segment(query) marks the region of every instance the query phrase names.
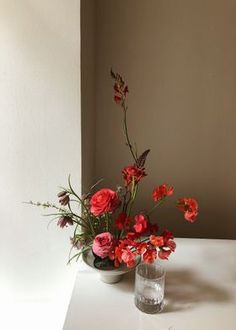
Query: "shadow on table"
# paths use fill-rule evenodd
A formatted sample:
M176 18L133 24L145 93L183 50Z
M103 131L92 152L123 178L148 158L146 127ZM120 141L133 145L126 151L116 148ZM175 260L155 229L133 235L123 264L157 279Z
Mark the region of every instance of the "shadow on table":
M213 284L197 277L193 271L187 270L182 269L180 270L169 270L166 275L166 282L165 295L166 305L163 312L170 312L194 308L198 304L213 302L213 303L230 301L231 297L228 291L219 286L216 286Z
M193 308L199 304L213 302L213 303L230 301L231 299L229 292L219 286L215 286L215 285L209 282L205 281L196 276L194 272L187 269L183 269L179 270L168 270L166 275L165 298L165 306L162 313L166 313L171 312L189 309ZM134 294L134 287L135 275L134 271L132 271L125 275L123 280L116 284L117 289L125 292Z

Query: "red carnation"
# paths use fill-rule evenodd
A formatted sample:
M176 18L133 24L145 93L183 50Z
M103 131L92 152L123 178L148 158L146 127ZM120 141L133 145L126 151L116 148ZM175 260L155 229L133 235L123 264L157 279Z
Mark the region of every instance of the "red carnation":
M168 184L163 184L155 188L152 194L153 200L156 202L160 201L162 199L167 196L171 196L173 194L174 190L175 189L171 186L166 185Z
M178 201L177 207L180 211L184 212L184 216L186 220L190 222L194 222L195 221L198 214L198 204L196 200L192 198L180 198Z
M146 174L143 168L140 168L134 165L130 165L130 166L125 167L122 172L124 180L125 180L125 185L126 187L130 185L132 182L136 183L140 181Z

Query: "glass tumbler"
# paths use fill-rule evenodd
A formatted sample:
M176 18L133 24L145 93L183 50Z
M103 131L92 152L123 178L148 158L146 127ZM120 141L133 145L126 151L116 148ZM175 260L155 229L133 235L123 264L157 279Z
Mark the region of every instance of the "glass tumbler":
M151 314L157 313L162 311L164 304L164 299L165 277L165 270L160 264L156 263L150 264L141 263L136 267L135 280L135 304L137 308L143 312Z

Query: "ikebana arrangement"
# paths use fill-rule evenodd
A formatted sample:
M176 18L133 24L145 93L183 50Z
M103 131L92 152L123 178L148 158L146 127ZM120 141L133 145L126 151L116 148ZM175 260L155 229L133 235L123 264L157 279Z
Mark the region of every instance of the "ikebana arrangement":
M93 186L87 194L79 196L72 187L70 177L68 178L68 188L62 188L58 195L60 206L48 202L44 203L29 201L30 204L55 210L50 216L57 220L57 224L62 228L75 225L73 237L70 238L71 247L69 261L79 258L86 250L92 250L94 257L94 266L101 269L109 269L109 267L118 267L122 264L126 264L129 267L134 267L137 256L140 256L145 263L152 263L158 258L167 260L171 253L175 251L176 247L173 234L166 229L160 231L158 225L151 222L151 213L161 204L174 193L174 188L166 183L156 186L151 194L154 204L152 210L148 211L133 212L133 208L138 191L138 187L140 183L146 177L145 163L150 150L145 150L142 154L138 155L136 147L130 139L127 122L127 115L128 107L127 103L128 87L120 74L114 73L111 69L111 77L114 81L114 102L121 108L123 115L123 127L126 146L129 148L132 160L128 166L124 167L122 171L123 181L123 185L114 190L107 188L98 189L101 180ZM178 198L176 206L183 213L186 220L191 223L195 221L198 214L198 204L196 199L188 197ZM75 254L71 257L71 251L76 250Z

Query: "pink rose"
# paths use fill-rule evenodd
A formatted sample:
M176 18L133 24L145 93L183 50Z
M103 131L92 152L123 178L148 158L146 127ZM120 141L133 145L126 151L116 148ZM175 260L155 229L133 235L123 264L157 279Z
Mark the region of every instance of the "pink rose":
M104 232L102 233L97 235L94 240L92 249L94 253L98 256L103 259L112 254L112 252L114 248L115 241L113 235L108 232Z
M113 212L119 204L120 202L118 195L116 192L106 188L105 188L96 192L92 197L90 201L91 209L90 208L91 213L95 216L98 216L109 212Z

